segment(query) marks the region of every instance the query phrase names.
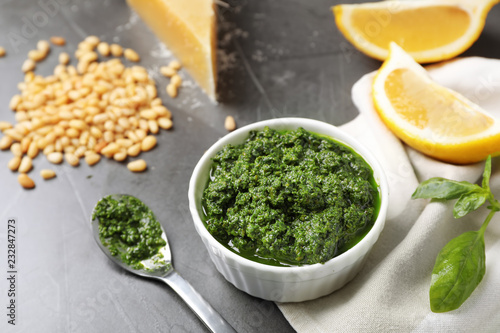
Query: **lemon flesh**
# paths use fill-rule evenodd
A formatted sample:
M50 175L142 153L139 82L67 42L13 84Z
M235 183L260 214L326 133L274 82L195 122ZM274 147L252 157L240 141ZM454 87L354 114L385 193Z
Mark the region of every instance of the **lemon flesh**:
M494 120L486 115L472 108L464 101L458 98L448 90L436 84L430 84L421 79L415 72L405 68L400 68L393 71L387 76L384 87L386 95L396 113L405 121L422 130L426 128L431 129L435 135L451 138L460 138L483 132L494 124Z
M365 39L379 47L387 49L390 42L394 41L408 52L415 52L438 48L451 43L463 36L470 25L470 16L466 11L460 8L452 6L434 6L430 7L407 9L392 13L390 9L372 9L360 8L352 12L351 22L354 29Z

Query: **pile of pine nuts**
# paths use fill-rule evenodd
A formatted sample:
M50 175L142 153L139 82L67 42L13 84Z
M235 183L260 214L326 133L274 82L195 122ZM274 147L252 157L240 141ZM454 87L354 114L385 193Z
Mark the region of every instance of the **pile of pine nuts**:
M4 135L0 140L0 149L5 150L10 149L14 156L8 163L10 170L19 172L18 182L25 188L35 188L35 183L28 175L33 166L33 159L42 153L50 163L59 164L65 160L70 166L78 166L82 158L91 166L99 162L102 156L119 161L138 156L141 152L150 150L156 146L157 142L155 135L161 129L170 130L172 126L171 113L157 96L157 90L155 84L144 67L135 65L127 68L119 58L114 58L99 62L99 56L106 57L111 55L117 57L123 56L132 63L140 60L139 55L132 49L123 49L120 45L104 43L95 36L89 36L79 44L75 54L77 61L76 66L68 65L71 59L66 52L59 53L59 64L55 67L53 75L44 77L33 73L36 63L44 59L50 52L50 44L46 41L38 42L37 49L29 52L28 58L21 68L25 73L24 81L18 84L20 93L12 97L9 106L15 113L15 124L0 120L0 130ZM133 172L140 172L148 169L145 160L139 159L128 163L127 168ZM53 170L45 169L40 172L42 178L47 180L56 176ZM63 37L51 37L51 43L60 46L67 44ZM174 63L173 68L180 68L180 64Z

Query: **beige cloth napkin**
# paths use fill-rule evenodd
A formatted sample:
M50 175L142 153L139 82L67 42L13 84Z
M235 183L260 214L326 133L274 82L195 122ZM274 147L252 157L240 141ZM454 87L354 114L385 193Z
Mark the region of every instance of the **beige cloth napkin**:
M374 72L363 76L352 88L352 98L361 115L342 128L372 149L387 173L390 191L388 215L385 227L364 268L353 280L341 289L320 299L299 303L283 303L277 305L297 332L500 332L500 213L495 216L489 225L486 237L486 273L481 283L471 296L458 310L437 315L430 311L428 293L432 269L438 252L451 239L468 230L478 230L488 213L485 207L461 219L454 219L452 215L452 203L440 203L409 199L420 181L437 176L458 180L478 181L482 174L484 163L462 166L447 164L429 158L403 144L383 124L374 110L370 94ZM473 57L460 59L438 66L428 67L429 72L436 81L459 92L500 118L500 60ZM500 199L500 158L494 158L491 186L496 196Z

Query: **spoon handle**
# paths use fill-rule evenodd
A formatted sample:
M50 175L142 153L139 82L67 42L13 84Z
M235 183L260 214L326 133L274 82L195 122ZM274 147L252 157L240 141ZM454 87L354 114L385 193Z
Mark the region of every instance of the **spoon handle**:
M170 286L187 304L195 313L198 317L207 327L212 332L236 332L228 322L219 314L215 310L191 285L174 270L172 269L168 275L159 278L164 282Z

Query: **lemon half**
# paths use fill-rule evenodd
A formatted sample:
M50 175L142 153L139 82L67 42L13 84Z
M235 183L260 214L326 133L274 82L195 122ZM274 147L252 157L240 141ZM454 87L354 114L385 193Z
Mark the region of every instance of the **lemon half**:
M483 30L487 14L490 10L499 0L393 0L370 3L337 5L332 8L338 28L349 41L358 49L367 55L380 60L385 60L388 55L390 42L395 42L404 49L419 63L435 62L452 58L468 49L477 39Z

